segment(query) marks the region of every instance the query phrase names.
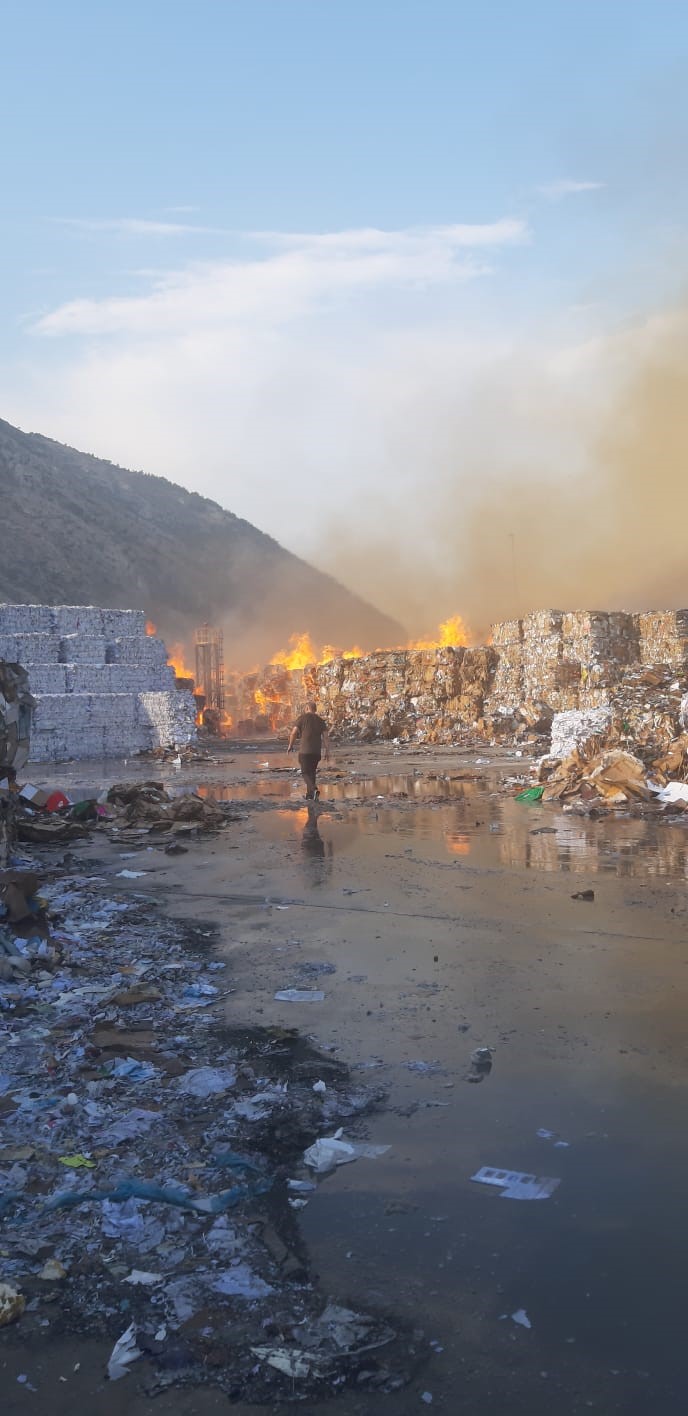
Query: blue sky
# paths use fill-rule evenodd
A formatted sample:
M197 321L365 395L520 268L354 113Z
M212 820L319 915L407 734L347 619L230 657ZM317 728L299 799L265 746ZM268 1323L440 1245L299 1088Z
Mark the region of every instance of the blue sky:
M407 506L421 486L456 474L452 467L505 461L516 443L530 459L549 456L555 412L538 433L530 413L539 383L574 379L560 436L570 441L580 383L597 384L604 350L677 299L685 279L688 7L663 0L473 4L443 0L138 0L45 3L4 1L0 116L3 130L0 285L4 315L0 337L3 416L117 460L159 472L208 493L306 554L328 553L364 492L383 517L397 515L400 489ZM504 411L504 446L499 446L489 408Z

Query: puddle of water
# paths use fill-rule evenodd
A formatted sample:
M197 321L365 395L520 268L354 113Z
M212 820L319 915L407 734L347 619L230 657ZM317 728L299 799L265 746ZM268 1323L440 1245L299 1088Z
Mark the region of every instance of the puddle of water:
M688 879L688 831L682 826L671 826L652 818L588 819L550 808L528 806L500 796L490 796L478 785L465 785L444 803L401 808L389 805L389 798L369 803L364 809L331 815L325 802L309 812L306 806L270 811L261 818L260 830L273 840L300 840L306 852L330 858L360 851L381 858L390 853L390 838L412 858L419 849L425 862L466 864L482 869L530 870L579 874L609 874L630 878L664 877Z
M444 1347L421 1379L440 1409L492 1416L507 1406L518 1416L577 1416L587 1409L643 1416L649 1405L668 1416L681 1411L679 1357L685 1263L677 1238L682 1233L687 1140L678 1120L685 1081L681 981L686 970L681 929L669 906L681 907L686 866L686 832L645 819L591 820L489 794L485 783L453 783L446 798L307 807L282 804L250 816L252 843L236 866L236 878L265 897L292 899L288 910L265 920L263 933L232 959L252 1008L258 1003L274 1021L304 1026L389 1094L386 1106L367 1126L371 1141L392 1146L384 1158L344 1167L325 1182L299 1219L324 1285L401 1311ZM515 1204L469 1180L486 1163L561 1179L559 1190L543 1204ZM303 959L330 962L337 970L323 979L324 1000L307 1017L274 1002L274 989L298 984ZM577 885L555 875L603 874L594 906L570 902ZM465 1083L471 1051L495 1045L494 1066L478 1087ZM395 1416L420 1410L418 1391L395 1396ZM571 1146L559 1149L537 1134L542 1127L559 1131ZM509 1316L525 1307L533 1330L523 1331ZM632 908L642 891L653 913ZM368 1073L365 1065L378 1057L384 1066ZM373 1402L355 1408L373 1416ZM621 876L640 882L628 891ZM531 835L547 825L555 834Z

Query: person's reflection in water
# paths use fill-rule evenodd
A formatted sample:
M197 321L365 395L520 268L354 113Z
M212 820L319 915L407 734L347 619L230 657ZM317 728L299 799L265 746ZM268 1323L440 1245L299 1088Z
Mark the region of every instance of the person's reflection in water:
M332 843L324 841L320 834L318 822L319 808L315 803L308 803L307 816L302 835L301 844L303 853L307 868L307 873L310 883L315 884L324 883L325 877L332 871Z

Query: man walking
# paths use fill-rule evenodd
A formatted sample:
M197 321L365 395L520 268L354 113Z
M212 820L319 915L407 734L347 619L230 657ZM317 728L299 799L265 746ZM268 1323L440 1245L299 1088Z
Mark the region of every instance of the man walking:
M291 731L287 751L291 752L297 739L299 743L299 763L306 786L306 799L315 800L319 799L319 791L316 784L316 775L319 762L324 752L325 761L329 759L329 740L327 724L317 713L317 704L312 701L307 704L307 711L298 718Z

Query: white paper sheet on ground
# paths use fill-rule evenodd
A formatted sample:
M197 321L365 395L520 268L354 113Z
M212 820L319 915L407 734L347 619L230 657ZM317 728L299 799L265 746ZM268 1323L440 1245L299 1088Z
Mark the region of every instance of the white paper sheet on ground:
M129 1275L123 1281L127 1283L136 1286L153 1286L163 1281L163 1275L159 1273L133 1269Z
M128 1374L130 1364L142 1355L136 1343L136 1330L133 1322L117 1341L110 1356L108 1363L108 1377L112 1380L116 1380Z
M474 1182L498 1187L502 1192L500 1197L518 1200L539 1200L549 1198L561 1182L559 1178L545 1177L537 1177L531 1174L490 1167L483 1167L470 1178Z
M656 799L661 803L674 804L679 803L684 804L688 804L688 783L674 781L667 784L662 790L657 793Z
M213 1283L214 1290L220 1293L249 1300L255 1300L269 1295L274 1291L272 1287L250 1269L249 1264L240 1261L232 1266Z
M317 1361L315 1354L307 1354L298 1349L259 1347L251 1347L251 1352L276 1370L294 1378L303 1378L309 1375Z
M318 1138L304 1153L304 1163L317 1174L326 1174L341 1165L350 1163L360 1158L375 1159L390 1150L390 1145L373 1145L366 1143L344 1141L341 1127L332 1137Z
M294 988L279 991L275 993L274 997L276 1001L284 1001L300 1003L322 1002L325 998L325 992L318 990L303 990Z

